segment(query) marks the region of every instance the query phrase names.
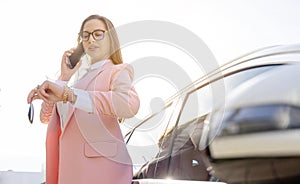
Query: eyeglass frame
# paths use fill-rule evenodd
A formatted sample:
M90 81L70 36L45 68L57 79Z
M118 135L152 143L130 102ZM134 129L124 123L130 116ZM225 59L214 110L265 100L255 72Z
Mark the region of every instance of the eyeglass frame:
M97 41L102 40L104 39L106 30L98 29L95 30L91 32L85 31L84 31L80 33L79 33L81 40L86 42L87 41L89 40L91 35L92 35L93 39ZM103 32L103 37L100 39L96 39L94 35L94 34L96 31L100 31ZM88 35L87 40L83 39L83 33L87 33Z

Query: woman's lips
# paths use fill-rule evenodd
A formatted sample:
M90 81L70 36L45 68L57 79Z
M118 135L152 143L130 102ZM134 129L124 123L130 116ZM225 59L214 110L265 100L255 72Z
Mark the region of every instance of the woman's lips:
M99 48L100 47L94 46L93 45L87 48L92 51L93 51Z

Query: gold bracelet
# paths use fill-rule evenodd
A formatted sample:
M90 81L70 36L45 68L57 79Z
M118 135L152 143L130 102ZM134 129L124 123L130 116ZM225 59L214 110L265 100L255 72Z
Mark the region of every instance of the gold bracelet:
M74 90L72 88L70 91L71 95L71 99L69 101L72 103L76 102L75 101L74 97L75 98Z
M68 96L70 89L68 86L64 86L63 100L62 98L63 103L66 103L68 99Z

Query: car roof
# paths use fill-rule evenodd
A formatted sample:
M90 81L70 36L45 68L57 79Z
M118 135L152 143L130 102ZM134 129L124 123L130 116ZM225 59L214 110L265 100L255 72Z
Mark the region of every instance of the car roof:
M208 84L212 81L219 79L228 74L234 72L244 69L260 66L274 65L283 64L291 64L300 63L300 43L296 43L298 44L277 45L265 47L258 49L243 55L232 60L211 71L205 75L196 80L192 83L179 91L165 100L165 106L161 110L165 109L170 106L171 106L174 101L197 89ZM149 119L159 113L159 111L153 114L150 114L143 118L135 127L137 128ZM131 133L133 131L129 131L125 137ZM222 100L219 102L222 103Z
M283 64L292 64L300 62L300 44L290 44L288 45L278 45L266 47L253 51L232 60L211 71L205 75L196 80L192 83L181 90L166 100L166 104L168 104L178 97L190 92L191 91L202 86L206 83L208 83L221 78L228 73L252 67L268 65Z

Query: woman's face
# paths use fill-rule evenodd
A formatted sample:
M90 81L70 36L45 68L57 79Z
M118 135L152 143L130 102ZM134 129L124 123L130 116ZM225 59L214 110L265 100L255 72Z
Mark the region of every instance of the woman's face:
M110 43L108 34L106 26L104 22L100 20L96 19L93 19L86 22L83 28L83 31L81 36L82 38L82 42L85 52L91 57L92 63L106 59L110 58L111 53L110 52ZM105 32L102 31L107 31Z

